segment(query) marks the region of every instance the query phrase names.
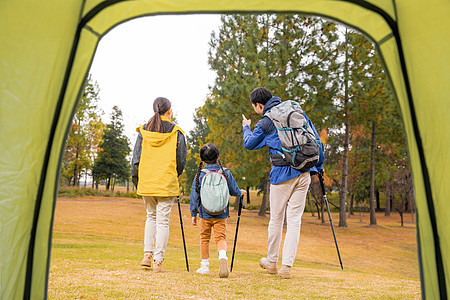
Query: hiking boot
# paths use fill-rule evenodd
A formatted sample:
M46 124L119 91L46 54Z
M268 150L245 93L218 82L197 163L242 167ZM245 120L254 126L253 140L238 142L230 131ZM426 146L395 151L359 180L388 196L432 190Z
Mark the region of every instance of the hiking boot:
M161 261L154 261L153 266L153 272L156 273L161 273L163 272L162 263Z
M267 258L263 257L265 258L261 258L260 263L259 261L260 266L264 269L270 274L277 274L277 266L276 262L270 262Z
M291 272L291 268L290 266L282 265L278 273L278 276L287 279L291 279L292 277Z
M229 272L227 262L228 262L227 258L220 258L219 261L219 277L222 278L227 278L229 276Z
M144 252L144 257L140 264L141 266L148 267L152 268L153 257L153 253L151 252L146 252L145 254Z
M195 271L197 272L195 273L204 274L209 274L209 263L201 263L201 267Z

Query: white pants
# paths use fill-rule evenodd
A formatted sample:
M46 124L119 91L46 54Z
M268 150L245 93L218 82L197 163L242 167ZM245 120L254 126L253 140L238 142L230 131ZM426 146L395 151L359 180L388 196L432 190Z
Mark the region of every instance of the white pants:
M267 259L272 262L278 262L279 250L281 244L285 212L287 219L287 228L282 255L282 264L288 266L292 266L294 262L297 250L300 235L301 223L301 218L305 208L306 196L311 180L309 171L295 178L275 185L270 185L270 218L268 230L268 252Z
M164 259L164 254L166 250L169 236L169 223L171 210L176 197L163 197L143 196L147 217L145 225L144 246L144 252L154 252L153 260L162 262Z

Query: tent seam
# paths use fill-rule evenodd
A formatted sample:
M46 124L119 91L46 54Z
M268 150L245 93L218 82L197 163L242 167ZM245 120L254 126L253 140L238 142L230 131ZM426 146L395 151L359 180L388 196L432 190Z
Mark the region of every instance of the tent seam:
M378 42L376 43L380 46L389 40L393 37L394 37L393 33L392 32L390 33L383 38Z
M86 24L83 28L89 31L99 38L101 37L101 34L96 31L91 27L87 25Z

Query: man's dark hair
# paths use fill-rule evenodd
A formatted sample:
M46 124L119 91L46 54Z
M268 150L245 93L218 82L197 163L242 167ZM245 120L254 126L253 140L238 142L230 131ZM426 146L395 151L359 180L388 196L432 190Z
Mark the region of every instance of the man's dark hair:
M266 88L262 87L257 87L259 88L255 88L250 94L250 100L255 106L257 103L261 103L263 105L264 105L273 97L271 91Z

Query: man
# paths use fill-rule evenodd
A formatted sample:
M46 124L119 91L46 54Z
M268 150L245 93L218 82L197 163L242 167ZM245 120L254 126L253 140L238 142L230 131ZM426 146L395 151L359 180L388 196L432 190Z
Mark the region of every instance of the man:
M273 165L270 174L270 220L268 230L268 255L260 260L260 266L265 269L269 274L277 274L281 277L286 278L292 278L291 271L295 258L300 235L301 219L305 206L306 196L311 180L310 175L317 173L322 169L322 164L324 160L323 150L320 146L320 159L316 166L302 172L286 164L282 165ZM245 148L251 150L259 149L265 146L269 146L269 153L273 156L282 151L282 145L275 126L270 118L263 115L268 111L282 102L279 97L273 97L271 91L262 87L253 90L250 95L250 100L255 112L264 117L256 124L253 133L250 127L251 121L243 115L243 138ZM284 243L282 255L282 265L279 272L277 266L279 250L281 243L285 211L287 220L287 230ZM320 140L316 130L310 120L305 116L314 133L317 140Z

